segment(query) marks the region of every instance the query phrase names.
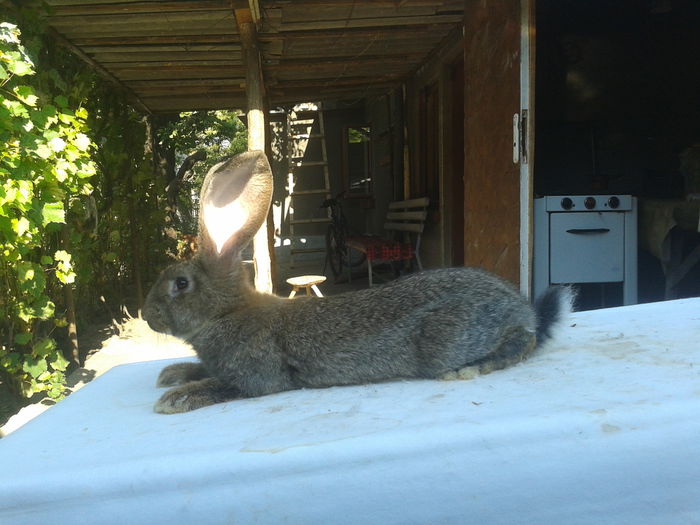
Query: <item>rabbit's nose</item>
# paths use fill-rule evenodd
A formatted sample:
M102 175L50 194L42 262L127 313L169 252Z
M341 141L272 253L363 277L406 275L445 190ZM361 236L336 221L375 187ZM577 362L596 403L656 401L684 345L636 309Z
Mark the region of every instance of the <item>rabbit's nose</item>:
M143 308L142 313L142 318L146 321L150 328L157 331L157 329L153 326L158 323L153 321L159 317L159 308L155 305L150 304L148 300L147 301Z
M168 333L168 327L164 323L160 322L158 317L144 317L144 321L145 320L150 328L155 331L161 333Z

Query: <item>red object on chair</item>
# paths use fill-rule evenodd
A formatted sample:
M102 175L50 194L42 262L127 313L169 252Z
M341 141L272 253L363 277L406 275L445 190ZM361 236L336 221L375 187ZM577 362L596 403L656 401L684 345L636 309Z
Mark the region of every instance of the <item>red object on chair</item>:
M346 239L346 243L353 247L361 245L368 260L381 260L390 261L409 260L413 258L415 253L412 245L408 243L402 243L386 239L376 236L354 236Z
M423 270L419 254L420 241L427 215L428 198L424 197L405 201L390 202L384 229L389 232L393 232L403 239L409 241L413 238L413 242L404 242L373 235L351 236L346 239L346 246L364 253L367 259L369 286L373 285L372 266L372 261L398 261L415 259L419 270Z

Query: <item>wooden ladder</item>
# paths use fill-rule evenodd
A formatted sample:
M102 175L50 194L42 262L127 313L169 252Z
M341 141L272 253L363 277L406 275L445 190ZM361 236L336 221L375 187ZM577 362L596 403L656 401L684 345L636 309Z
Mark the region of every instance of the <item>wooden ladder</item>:
M311 105L312 109L296 106L288 113L289 146L288 153L290 172L292 176L293 188L290 194L291 207L294 212L289 221L291 242L290 266L294 268L294 256L303 253L325 253L325 246L315 247L300 247L301 239L309 236L315 225L330 223L330 211L321 212L320 204L331 196L323 110L320 104ZM308 159L305 153L317 143L320 147L321 159Z

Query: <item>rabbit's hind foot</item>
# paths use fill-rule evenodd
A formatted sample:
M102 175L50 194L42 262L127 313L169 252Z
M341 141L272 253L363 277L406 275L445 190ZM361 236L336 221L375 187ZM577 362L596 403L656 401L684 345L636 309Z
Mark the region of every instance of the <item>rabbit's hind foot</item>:
M534 332L522 326L517 326L507 331L503 337L500 344L495 351L475 362L471 365L478 367L480 375L485 375L497 370L501 370L515 365L524 360L536 348L536 337Z
M240 397L240 392L236 389L228 386L213 378L208 378L191 382L166 391L156 403L154 407L154 412L165 414L172 414L186 412L223 402L232 400Z
M482 375L513 366L525 359L534 349L536 345L535 333L519 325L510 330L505 334L497 348L486 356L469 364L464 367L454 371L450 371L441 376L440 380L470 380Z
M161 371L156 383L156 387L166 387L183 385L190 382L206 378L208 374L202 364L197 362L186 362L173 364L166 367Z
M460 369L448 372L442 375L439 379L444 381L457 380L470 380L475 378L481 375L480 366L467 366Z

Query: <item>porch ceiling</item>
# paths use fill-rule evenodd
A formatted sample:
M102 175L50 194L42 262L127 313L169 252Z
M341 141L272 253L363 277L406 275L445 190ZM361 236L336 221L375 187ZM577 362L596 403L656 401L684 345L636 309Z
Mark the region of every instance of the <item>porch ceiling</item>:
M240 2L235 0L46 0L52 9L48 22L58 39L107 77L125 87L141 107L153 113L162 113L201 109L244 108L246 104L244 54L234 11ZM450 33L461 30L464 0L252 0L247 3L255 22L264 80L270 106L310 100L358 98L381 92L398 85L413 74Z

